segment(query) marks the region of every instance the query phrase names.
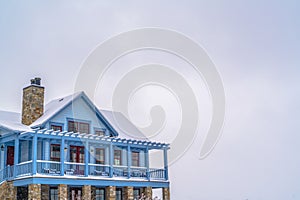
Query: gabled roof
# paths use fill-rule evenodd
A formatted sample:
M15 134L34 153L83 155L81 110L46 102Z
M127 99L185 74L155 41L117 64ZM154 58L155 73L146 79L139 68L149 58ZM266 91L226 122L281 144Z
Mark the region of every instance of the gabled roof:
M4 111L0 111L0 128L1 128L12 131L27 131L31 130L30 127L27 126L21 123L21 118L20 113Z
M67 106L74 100L78 98L80 96L84 94L83 92L78 92L71 95L53 100L48 103L45 105L44 114L29 126L32 127L38 127L42 125L57 114L63 109Z
M25 131L29 131L35 128L41 127L59 113L65 108L78 98L83 98L90 107L90 108L94 110L96 114L100 119L103 122L108 126L114 135L123 138L127 138L143 140L147 140L144 134L131 123L122 113L106 110L99 110L91 101L84 92L77 92L77 93L53 100L45 105L44 114L38 119L33 123L31 125L27 126L21 123L21 117L20 113L10 112L4 111L0 111L0 128L2 128L13 131L17 131L21 132Z
M99 110L89 99L84 92L78 92L71 95L53 100L47 104L46 103L44 114L38 119L29 126L33 128L39 127L43 125L65 108L78 98L82 97L87 103L96 113L101 120L110 127L112 132L117 136L124 138L128 138L139 139L147 140L143 133L138 130L123 114L119 112L115 112L107 110Z
M122 138L130 138L140 140L144 140L148 141L147 137L131 122L121 113L107 110L100 110L100 111L108 121L114 128L119 134L119 137Z

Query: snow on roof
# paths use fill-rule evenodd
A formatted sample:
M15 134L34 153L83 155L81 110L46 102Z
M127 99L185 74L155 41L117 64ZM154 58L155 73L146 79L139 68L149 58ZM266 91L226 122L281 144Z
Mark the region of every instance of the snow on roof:
M44 114L38 119L29 126L27 126L21 123L21 117L20 113L11 112L5 111L0 111L0 126L10 130L17 131L29 131L36 127L40 126L46 122L72 102L76 98L85 94L82 92L78 92L71 95L61 98L56 99L51 101L45 105ZM143 133L120 112L116 112L107 110L99 110L104 117L118 133L118 137L122 138L126 138L142 140L148 140Z
M27 126L21 123L21 117L20 113L4 111L0 111L0 128L2 128L14 131L27 131L31 130L30 127Z
M29 126L31 127L36 127L41 125L44 123L60 111L66 106L83 93L84 92L78 92L71 95L53 100L47 104L45 105L44 114L38 119Z
M108 121L118 133L120 138L127 138L140 140L144 140L148 141L148 140L144 134L131 122L125 117L122 113L113 111L105 110L100 110L101 113Z

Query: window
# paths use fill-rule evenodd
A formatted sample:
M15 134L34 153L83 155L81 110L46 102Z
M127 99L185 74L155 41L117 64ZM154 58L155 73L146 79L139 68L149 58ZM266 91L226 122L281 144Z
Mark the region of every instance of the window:
M86 133L89 134L90 132L89 123L82 122L72 121L68 121L68 131L78 132L82 133Z
M50 160L53 161L60 161L60 145L58 144L51 144L50 151Z
M134 200L135 199L139 199L140 197L140 190L138 188L134 188L133 193Z
M105 130L95 130L95 135L100 136L105 136Z
M96 148L95 156L96 162L96 164L105 164L105 149L103 148Z
M132 166L137 166L138 168L139 164L139 152L132 152L131 156L132 154Z
M121 150L114 150L114 165L121 165Z
M56 125L51 125L51 129L53 129L55 131L62 131L62 126Z
M117 188L116 191L116 200L122 200L122 189L121 188Z
M50 200L58 200L58 189L56 188L50 188Z
M99 200L105 200L105 189L103 188L97 188L96 191L96 198L94 199Z

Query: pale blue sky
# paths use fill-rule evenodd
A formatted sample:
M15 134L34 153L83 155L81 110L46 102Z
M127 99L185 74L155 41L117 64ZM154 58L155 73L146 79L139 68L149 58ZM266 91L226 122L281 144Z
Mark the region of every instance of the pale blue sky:
M223 79L227 100L226 121L222 137L212 154L204 160L197 160L198 140L184 156L171 167L172 199L177 200L187 199L196 200L204 199L215 200L263 200L267 199L278 200L300 199L300 157L298 153L300 149L300 138L299 131L300 117L299 113L300 105L299 97L300 53L300 6L298 1L190 1L178 2L167 0L163 1L51 1L47 2L37 1L0 1L0 65L1 69L0 88L1 93L0 110L21 111L21 89L28 84L30 79L35 76L42 76L42 82L46 87L46 102L53 98L73 93L74 84L82 63L89 53L100 43L118 33L141 27L160 27L176 30L190 37L205 48L207 52L216 65Z

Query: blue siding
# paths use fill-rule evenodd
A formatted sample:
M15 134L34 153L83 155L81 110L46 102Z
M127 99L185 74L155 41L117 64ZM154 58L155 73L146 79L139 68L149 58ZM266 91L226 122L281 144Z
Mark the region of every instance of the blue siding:
M68 127L67 119L76 119L90 122L90 133L94 133L94 129L104 129L106 130L107 128L99 119L96 115L96 114L87 104L82 98L78 98L71 104L62 110L56 115L48 122L46 123L46 127L50 129L51 124L55 123L62 124L64 125L63 129L66 130L68 129L67 125Z

